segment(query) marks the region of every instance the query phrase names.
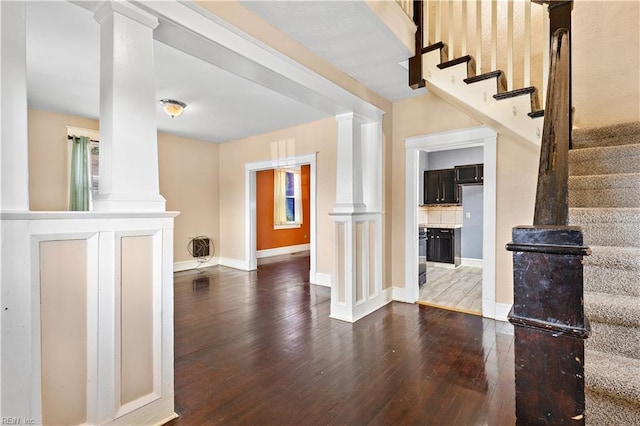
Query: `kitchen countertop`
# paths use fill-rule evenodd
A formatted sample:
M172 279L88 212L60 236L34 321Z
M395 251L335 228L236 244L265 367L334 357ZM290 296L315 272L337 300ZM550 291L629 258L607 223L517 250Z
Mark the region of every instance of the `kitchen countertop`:
M431 223L427 223L425 224L419 224L419 227L435 228L456 229L462 228L462 224L447 224Z

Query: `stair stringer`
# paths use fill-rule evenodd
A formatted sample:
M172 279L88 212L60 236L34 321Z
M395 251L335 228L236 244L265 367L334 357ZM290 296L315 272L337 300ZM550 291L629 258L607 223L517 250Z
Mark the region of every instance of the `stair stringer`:
M468 84L463 81L467 76L467 63L458 64L441 70L436 66L441 63L440 50L436 49L422 55L422 71L426 89L450 103L477 120L493 128L499 132L508 134L519 139L524 139L540 147L543 128L543 117L530 118L527 114L531 112L531 102L529 96L518 96L507 99L499 100L494 99L493 95L497 94L497 87L495 79L489 79Z

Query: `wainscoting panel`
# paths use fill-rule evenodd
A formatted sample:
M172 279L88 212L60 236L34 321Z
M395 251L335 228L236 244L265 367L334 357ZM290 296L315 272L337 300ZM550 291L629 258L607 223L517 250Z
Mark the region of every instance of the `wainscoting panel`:
M120 298L121 320L120 326L121 338L121 364L120 379L121 387L120 404L124 405L153 392L154 384L153 330L154 326L153 285L153 243L152 236L135 236L121 238L121 275Z
M40 316L41 338L42 404L42 418L44 424L56 424L75 425L87 423L87 374L88 366L87 353L88 349L87 332L87 240L61 240L59 241L42 241L39 245L40 267L40 297L41 307Z

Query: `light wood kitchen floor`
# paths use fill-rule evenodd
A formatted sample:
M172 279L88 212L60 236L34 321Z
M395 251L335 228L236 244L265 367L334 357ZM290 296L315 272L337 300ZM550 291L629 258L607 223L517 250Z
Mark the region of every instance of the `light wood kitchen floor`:
M476 267L462 266L456 269L450 269L428 266L427 269L427 281L424 285L420 287L419 294L418 303L431 306L435 306L472 314L482 315L482 268Z

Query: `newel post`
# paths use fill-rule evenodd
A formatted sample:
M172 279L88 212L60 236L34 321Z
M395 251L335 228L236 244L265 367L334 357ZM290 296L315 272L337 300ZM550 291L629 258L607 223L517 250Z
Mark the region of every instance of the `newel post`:
M585 401L584 392L584 340L589 335L589 324L583 310L583 256L588 255L590 250L583 244L582 232L579 227L538 225L513 228L513 241L507 245L507 250L514 252L514 304L508 319L514 325L515 339L516 425L584 424Z

